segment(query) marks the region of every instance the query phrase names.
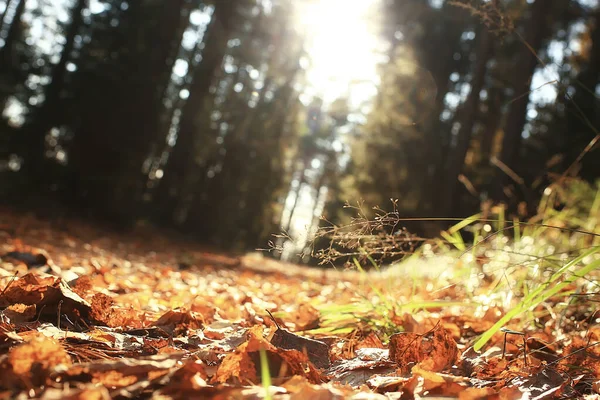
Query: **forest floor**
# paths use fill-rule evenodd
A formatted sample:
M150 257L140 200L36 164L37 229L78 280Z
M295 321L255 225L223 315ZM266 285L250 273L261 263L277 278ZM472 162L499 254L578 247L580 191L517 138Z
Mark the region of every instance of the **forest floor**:
M383 271L362 272L312 268L278 262L258 254L231 256L209 252L190 243L184 244L150 229L121 235L79 221L63 221L60 225L2 209L0 219L0 398L87 399L131 398L178 399L272 398L277 399L404 399L440 397L466 399L563 398L600 398L594 393L600 389L600 330L595 324L595 311L589 302L558 309L580 285L562 278L558 289L538 303L530 303L504 326L513 331L495 331L479 353L472 348L479 338L515 307L515 298L529 299L525 289L501 290L498 278L470 267L466 276L464 262L454 255L417 257ZM484 261L478 256L474 265Z

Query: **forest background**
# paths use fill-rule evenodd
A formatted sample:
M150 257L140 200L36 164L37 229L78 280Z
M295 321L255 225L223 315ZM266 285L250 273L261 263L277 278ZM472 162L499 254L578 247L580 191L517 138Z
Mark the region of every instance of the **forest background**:
M600 122L600 8L597 0L456 0L213 0L128 1L110 0L9 0L0 2L0 202L55 218L71 214L127 229L140 223L180 233L201 243L234 252L264 248L271 239L287 260L309 252L309 239L322 224L347 224L355 211L343 204L359 204L368 216L375 205L408 218L466 217L499 202L506 205L508 214L523 219L536 215L540 198L557 192L557 203L576 195L582 210L589 210L599 184L600 160L596 144ZM409 223L408 228L422 235L436 235L444 224L422 221ZM271 235L286 232L276 240Z

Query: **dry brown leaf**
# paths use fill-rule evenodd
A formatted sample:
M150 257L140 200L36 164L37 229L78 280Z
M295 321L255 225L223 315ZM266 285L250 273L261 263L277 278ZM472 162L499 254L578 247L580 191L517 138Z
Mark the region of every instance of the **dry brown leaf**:
M35 319L36 309L35 305L14 304L1 311L1 313L7 323L19 324L32 321Z
M278 326L270 342L279 349L292 350L296 350L307 355L308 359L318 368L326 369L330 366L329 351L329 346L324 342L300 336L292 333Z
M67 366L71 365L71 359L63 347L55 340L40 335L28 342L19 345L11 349L8 353L7 357L2 360L0 365L4 373L0 374L0 379L4 388L17 389L17 388L29 390L35 386L39 386L43 384L52 370L59 365L63 365Z
M390 359L396 362L404 373L408 371L416 364L419 364L420 368L429 371L439 372L452 366L456 361L458 354L458 349L456 343L449 332L441 327L439 327L425 334L405 333L394 334L390 339Z
M235 381L236 383L250 382L256 383L258 380L257 369L248 352L258 351L261 349L265 350L276 351L275 347L268 342L262 335L263 331L262 327L257 326L248 330L248 340L237 348L235 352L226 356L218 369L216 374L213 378L214 382L222 383Z

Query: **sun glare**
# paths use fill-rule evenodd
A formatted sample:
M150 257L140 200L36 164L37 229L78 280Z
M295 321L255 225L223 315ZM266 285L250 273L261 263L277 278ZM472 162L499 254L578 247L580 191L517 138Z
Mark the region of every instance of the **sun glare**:
M374 18L380 5L380 0L363 0L359 1L337 0L313 0L300 3L298 14L299 26L307 36L307 44L308 62L307 75L309 87L306 93L308 97L321 96L327 104L339 97L348 96L352 105L356 106L367 100L375 94L378 80L376 66L383 58L381 41L376 35Z
M356 110L358 114L368 112L370 100L377 94L377 87L379 82L377 66L385 61L385 47L376 29L382 0L297 0L296 4L296 29L306 37L306 48L307 58L301 61L301 65L306 71L307 83L300 98L303 103L307 104L317 97L322 98L325 108L338 98L347 99L351 110ZM283 220L286 221L293 209L293 217L289 229L295 240L284 243L283 259L294 256L305 246L315 215L319 215L324 206L325 196L314 193L314 188L305 185L294 195L287 196ZM321 160L315 158L311 162L306 174L321 175L323 166ZM331 144L342 150L342 140L338 140Z

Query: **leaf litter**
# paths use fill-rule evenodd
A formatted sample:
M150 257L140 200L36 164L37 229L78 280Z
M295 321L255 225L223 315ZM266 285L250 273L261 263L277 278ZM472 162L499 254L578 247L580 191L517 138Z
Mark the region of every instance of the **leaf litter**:
M600 398L600 328L594 326L596 314L588 307L567 308L570 329L554 329L557 317L540 316L542 309L534 309L532 324L518 318L493 335L481 352L474 351L474 342L509 311L500 300L477 306L476 294L467 302L464 287L445 284L439 275L423 276L415 290L415 282L401 274L312 269L271 260L255 254L239 257L217 254L161 235L119 234L72 221L62 230L34 217L2 212L3 227L19 227L1 231L0 270L0 398L85 399L257 399L415 399L419 398L502 399ZM393 307L382 307L384 293L392 293L395 300ZM266 367L271 385L267 388L261 380Z

